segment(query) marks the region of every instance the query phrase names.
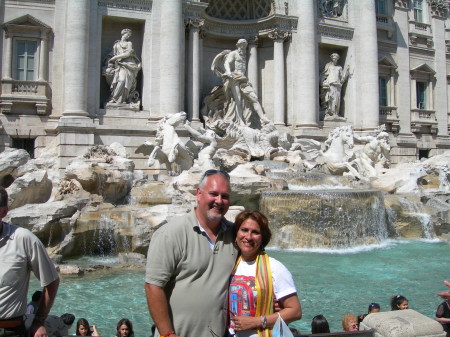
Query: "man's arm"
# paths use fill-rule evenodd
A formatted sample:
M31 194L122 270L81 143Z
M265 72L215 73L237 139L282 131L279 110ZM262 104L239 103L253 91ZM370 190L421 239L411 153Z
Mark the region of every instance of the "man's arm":
M169 305L164 289L158 286L147 283L145 283L145 289L148 307L153 320L155 324L160 335L165 337L172 336L176 336L172 323L169 316ZM173 334L168 335L169 332L174 332Z
M36 315L30 330L30 336L39 337L46 337L47 335L44 325L45 319L48 315L55 299L59 285L60 279L58 278L43 288L43 293L37 310Z
M437 294L441 297L446 300L449 300L450 298L450 290ZM446 286L450 288L450 282L445 280L444 283Z

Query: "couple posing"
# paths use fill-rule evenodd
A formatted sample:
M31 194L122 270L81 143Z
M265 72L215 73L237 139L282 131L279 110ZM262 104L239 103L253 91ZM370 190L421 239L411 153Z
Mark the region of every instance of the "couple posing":
M280 314L286 323L299 319L301 315L301 308L291 274L281 263L264 253L264 247L269 243L271 235L267 218L259 211L244 211L236 217L235 225L224 218L230 204L231 189L229 176L225 171L209 170L203 174L196 192L197 205L192 212L176 218L156 231L153 236L148 251L145 284L145 288L149 310L158 331L156 336L207 337L221 337L229 334L239 336L270 336L272 327ZM278 301L280 309L278 313L274 313L273 306L274 297Z

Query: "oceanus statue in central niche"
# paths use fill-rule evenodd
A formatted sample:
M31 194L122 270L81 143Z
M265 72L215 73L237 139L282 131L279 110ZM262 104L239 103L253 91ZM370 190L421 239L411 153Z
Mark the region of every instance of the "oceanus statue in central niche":
M252 128L259 129L270 121L266 116L260 103L257 95L246 75L247 66L246 63L246 51L248 43L245 39L240 39L236 44L237 49L232 51L228 50L224 50L215 57L212 63L211 68L214 74L223 80L223 86L213 88L210 95L205 98L205 106L202 113L206 122L207 126L212 126L216 120L222 120L231 121L239 125L244 125Z
M129 39L131 37L132 31L126 28L121 31L121 39L115 42L112 50L106 58L102 73L110 87L111 94L107 102L107 107L127 107L137 111L140 106L139 94L136 87L137 83L137 75L141 68L141 62L135 54L132 43Z

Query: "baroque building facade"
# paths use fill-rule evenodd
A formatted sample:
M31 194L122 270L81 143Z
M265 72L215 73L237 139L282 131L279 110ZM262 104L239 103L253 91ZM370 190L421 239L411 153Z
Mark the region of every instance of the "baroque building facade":
M390 135L392 163L399 163L439 154L450 148L449 126L450 116L449 87L450 26L448 1L439 0L224 0L5 0L0 3L1 41L0 150L9 147L24 148L37 157L49 145L57 147L60 169L65 168L72 157L84 154L89 147L99 144L108 145L117 141L126 147L130 157L139 169L148 169L143 155L134 153L137 147L156 134L156 122L168 114L185 110L192 125L201 124L204 99L223 81L211 71L211 65L216 55L226 49L235 49L236 40L247 39L247 76L259 98L266 115L282 131L300 137L323 139L334 127L351 124L354 131L361 134L369 134L384 123ZM339 101L333 118L327 118L323 78L332 54L336 54L334 64L347 74L339 86ZM108 61L122 44L124 49L132 47L133 67L120 62L115 70ZM126 83L131 70L134 75L132 93L122 97L116 81ZM118 93L112 103L110 97L110 81ZM188 137L186 130L180 130L180 137ZM108 81L105 75L108 71L112 74Z

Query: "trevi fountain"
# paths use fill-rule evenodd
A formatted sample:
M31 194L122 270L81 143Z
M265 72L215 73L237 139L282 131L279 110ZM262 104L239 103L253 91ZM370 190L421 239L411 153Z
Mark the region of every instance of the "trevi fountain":
M364 134L355 132L338 113L340 102L340 87L348 79L349 71L338 65L339 55L334 53L321 74L321 105L325 119L337 123L324 139L297 138L286 129L279 130L267 116L246 76L245 52L248 42L240 38L234 50L225 50L214 58L210 70L224 82L213 89L205 99L201 114L202 123L189 122L184 111L164 116L157 122L156 135L137 147L136 152L148 156L148 167L158 167L150 174L136 168L126 148L119 143L92 146L82 155L72 160L64 171L58 170L56 146L49 146L34 160L25 150L7 149L0 154L0 180L8 190L10 209L6 221L29 229L40 238L58 265L61 274L86 275L74 283L73 276L66 276L61 292L64 300L54 306L60 311L74 311L66 302L82 300L77 295L77 287L83 287L93 301L83 310L75 311L78 317L86 313L101 326L107 322L110 328L102 327L105 334L112 334L117 315L127 315L118 309L111 312L96 301L102 302L101 290L124 287L137 273L136 291L128 305L134 311L127 316L141 325L139 334L149 334L148 316L143 295L142 265L153 232L174 216L190 211L195 203L195 188L202 174L206 169L221 169L230 173L232 188L232 206L226 216L231 220L242 209L259 209L268 215L274 236L271 246L275 255L289 266L296 280L304 310L303 323L293 325L307 332L311 317L339 302L348 309L336 308L336 314L328 313L333 330L339 330L339 315L357 305L362 314L370 301L380 301L387 310L387 297L405 287L387 285L382 298L370 280L376 280L379 289L383 288L383 275L404 271L400 265L380 263L391 258L401 261L402 257L379 248L406 242L408 254L428 255L419 240L440 241L433 254L447 254L450 240L449 203L450 185L450 151L425 160L390 165L390 136L383 125ZM106 107L134 110L140 99L132 86L141 66L127 41L132 31L123 29L121 40L116 43L103 68L103 74L110 85L111 95ZM366 290L372 298L347 300L362 295L359 285L350 284L359 272L365 273L362 279L374 288ZM329 295L313 287L314 282L323 283L323 288L338 288L337 294ZM112 270L87 273L106 266ZM94 255L95 267L85 261ZM418 297L416 307L429 305L421 302ZM339 272L350 271L350 279ZM440 280L446 276L444 270L442 275L434 275ZM347 292L359 288L355 296ZM116 266L128 268L117 272ZM418 265L414 270L428 267ZM327 271L336 277L330 278Z

